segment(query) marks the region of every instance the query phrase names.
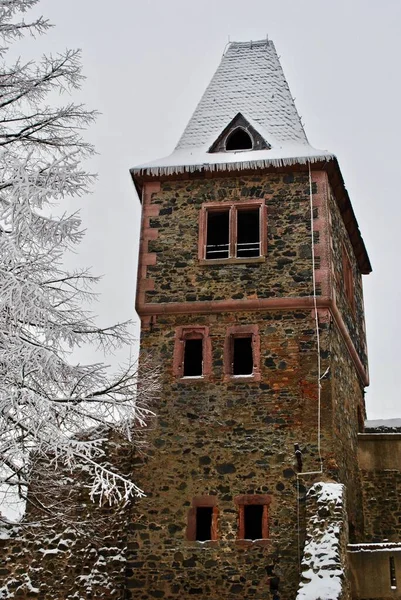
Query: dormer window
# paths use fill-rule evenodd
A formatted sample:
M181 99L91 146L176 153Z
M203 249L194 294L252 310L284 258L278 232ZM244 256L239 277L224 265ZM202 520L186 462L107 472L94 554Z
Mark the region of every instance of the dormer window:
M272 148L265 138L256 130L257 124L254 126L239 112L227 125L209 149L209 152L214 153L226 152L247 151L264 150Z
M253 146L253 140L249 133L242 128L238 127L231 132L226 139L225 147L226 151L231 151L252 150Z

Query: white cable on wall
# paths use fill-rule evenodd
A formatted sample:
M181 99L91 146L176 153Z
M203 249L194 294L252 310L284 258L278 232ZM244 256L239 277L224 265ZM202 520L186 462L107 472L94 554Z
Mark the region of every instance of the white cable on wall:
M311 245L312 261L312 274L313 296L314 313L317 345L317 383L318 405L317 430L317 446L320 465L320 472L322 472L321 441L321 366L320 343L320 336L317 303L316 284L315 265L314 242L314 227L313 204L313 192L311 170L310 162L308 162L309 180L310 210Z
M300 521L300 501L299 478L304 476L322 474L323 472L323 463L321 455L321 380L328 370L321 376L320 336L317 303L315 266L314 243L314 234L313 223L314 219L313 212L313 192L311 170L310 162L308 162L309 184L310 208L311 251L312 257L312 276L313 298L313 305L317 346L317 394L318 404L317 427L317 446L320 469L316 471L297 473L297 513L298 555L299 569L301 566Z

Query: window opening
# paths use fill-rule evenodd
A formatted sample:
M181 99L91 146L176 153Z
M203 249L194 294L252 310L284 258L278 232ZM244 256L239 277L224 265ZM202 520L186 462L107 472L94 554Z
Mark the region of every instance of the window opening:
M395 561L393 556L389 557L390 577L390 583L391 589L397 589L396 573L395 566Z
M251 375L253 372L253 360L252 337L233 337L233 375Z
M184 356L184 360L183 377L191 377L202 376L203 372L203 339L186 339L185 342Z
M225 147L227 151L242 150L253 149L253 142L251 137L243 128L238 128L231 132L227 138Z
M229 258L229 220L230 210L223 211L225 212L208 211L207 226L206 259L214 259Z
M244 539L254 540L263 538L262 531L263 509L263 505L244 505Z
M206 541L212 539L212 527L213 507L196 507L196 541Z
M237 232L236 255L238 258L249 257L257 257L261 255L260 240L260 212L259 207L251 210L238 210L237 215Z

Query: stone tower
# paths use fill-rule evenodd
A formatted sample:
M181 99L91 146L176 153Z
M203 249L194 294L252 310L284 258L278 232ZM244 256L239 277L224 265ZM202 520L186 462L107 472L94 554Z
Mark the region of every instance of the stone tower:
M365 420L364 391L368 378L361 275L371 272L370 264L336 157L310 147L271 40L247 43L231 43L172 155L130 170L143 205L137 304L142 324L141 352L160 367L162 387L147 452L135 462L135 479L148 495L137 503L129 546L128 597L144 599L235 598L294 598L299 580L299 556L304 534L304 495L314 481L329 478L345 484L351 537L363 535L361 482L357 462L357 438Z

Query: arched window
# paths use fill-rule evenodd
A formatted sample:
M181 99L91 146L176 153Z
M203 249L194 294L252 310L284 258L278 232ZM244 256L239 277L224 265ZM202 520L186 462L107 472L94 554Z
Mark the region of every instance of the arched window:
M225 147L226 151L245 150L251 150L253 147L253 141L251 136L242 128L238 127L227 136Z

